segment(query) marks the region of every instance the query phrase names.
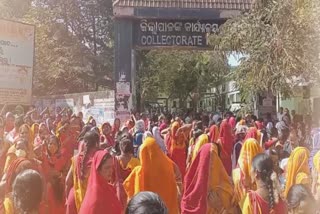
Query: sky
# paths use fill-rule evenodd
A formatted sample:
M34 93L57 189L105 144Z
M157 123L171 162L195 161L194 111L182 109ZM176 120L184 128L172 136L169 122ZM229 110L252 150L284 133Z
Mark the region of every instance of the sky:
M233 53L229 55L228 60L228 64L233 67L235 67L239 65L240 64L239 60L243 55L241 54Z

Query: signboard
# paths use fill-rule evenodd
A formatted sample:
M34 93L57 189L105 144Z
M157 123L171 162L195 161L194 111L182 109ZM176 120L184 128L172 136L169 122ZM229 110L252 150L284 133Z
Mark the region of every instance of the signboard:
M8 103L11 104L23 104L27 105L31 104L32 92L32 84L34 48L34 26L21 23L4 20L0 20L0 91L0 104Z
M93 116L99 126L106 122L113 123L115 116L115 102L114 91L100 91L96 92L81 93L73 94L61 95L57 95L35 98L32 103L35 105L39 112L48 107L51 114L55 113L57 108L61 109L65 107L72 109L74 113L82 112L84 122L86 122L90 116Z
M174 46L183 47L200 47L204 48L208 47L208 36L211 34L215 34L219 32L219 26L225 22L225 20L178 20L163 20L143 19L137 20L134 24L134 46L144 48L157 47L170 47Z

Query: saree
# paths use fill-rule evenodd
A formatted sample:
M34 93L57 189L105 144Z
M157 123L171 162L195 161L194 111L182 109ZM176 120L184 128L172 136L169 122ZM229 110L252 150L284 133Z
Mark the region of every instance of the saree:
M68 204L72 204L74 203L72 200L74 199L75 203L78 213L80 208L86 192L88 180L90 172L89 170L91 166L93 159L93 157L96 151L91 151L84 160L83 163L84 173L81 173L81 163L84 156L83 152L80 152L80 154L72 158L72 162L71 166L73 173L73 189L74 197L69 197L67 202ZM72 193L70 190L69 196Z
M209 143L209 140L208 135L204 134L203 133L200 137L199 135L199 139L196 140L196 143L193 149L192 153L191 162L193 162L194 161L202 146L203 146L208 143Z
M220 129L220 133L219 138L221 145L222 149L221 154L221 159L224 166L229 176L231 176L232 172L232 162L231 158L233 149L234 139L231 126L229 125L227 120L224 120L221 124Z
M168 150L168 154L169 158L175 162L179 168L182 175L182 177L184 177L186 169L186 160L187 158L186 145L185 143L186 139L183 133L179 133L177 136L177 132L180 127L180 126L179 122L174 122L171 127L166 141L166 145Z
M242 146L242 147L238 161L238 168L234 169L233 172L233 176L232 176L235 188L235 197L238 202L239 202L240 208L242 208L246 193L250 190L255 190L255 185L252 180L250 175L251 171L251 167L252 159L258 154L263 152L263 151L259 144L255 139L251 138L247 139Z
M18 174L27 169L32 169L37 171L41 174L42 171L40 166L35 162L27 159L25 158L17 158L17 159L13 161L11 165L9 167L6 174L5 175L5 181L6 181L4 189L4 198L3 203L1 206L0 211L2 211L6 214L13 214L15 213L15 209L13 204L12 195L12 186L15 179ZM41 214L41 213L45 213L45 204L43 200L40 205L39 212Z
M247 132L245 139L246 140L250 138L256 139L260 144L261 138L261 132L255 127L250 127Z
M44 170L44 174L48 182L46 186L47 190L47 197L50 202L48 205L51 214L60 213L66 213L65 202L65 196L64 192L66 173L69 166L69 160L58 152L53 155L45 154L42 163L42 167Z
M242 212L244 214L268 214L272 212L272 213L277 214L284 214L288 213L288 210L285 202L280 198L278 203L274 205L274 207L271 211L269 207L269 202L264 200L260 195L253 191L250 191L247 195L245 200Z
M181 214L210 214L221 213L232 208L233 188L231 182L227 173L224 168L222 163L218 155L215 151L213 144L204 144L200 150L195 159L192 163L185 177L184 186L184 191L181 204ZM219 199L221 206L216 206L216 204L210 206L210 202L208 199L208 195L214 193Z
M130 174L134 168L140 165L140 163L139 159L132 157L125 167L120 158L121 157L116 157L114 160L114 184L116 188L116 190L117 196L122 206L122 207L126 207L127 203L127 196L123 187L123 183Z
M136 194L142 191L150 191L158 194L162 198L168 209L170 214L175 214L179 213L177 185L175 177L174 169L174 165L173 161L168 158L161 150L157 144L154 138L148 137L141 147L140 154L141 166L137 166L131 173L127 179L125 180L123 185L129 200Z
M319 192L320 194L320 151L318 151L313 158L313 169L316 174L317 180L314 181L315 185L314 190L318 196Z
M286 179L285 191L284 193L286 198L291 187L296 184L305 184L309 185L310 183L310 171L308 163L310 152L309 154L309 150L304 147L298 147L293 150L293 151L290 156L288 161Z
M217 142L219 138L219 134L220 136L219 131L219 127L216 125L212 125L209 130L210 142L213 143L217 143Z
M35 139L38 134L39 130L39 124L35 123L31 126L30 132L30 136L31 142L34 142Z
M97 151L93 157L89 180L88 181L88 186L91 187L87 189L85 196L80 209L79 214L102 214L106 213L115 214L121 214L122 210L121 205L117 198L115 190L112 185L110 185L106 179L102 177L102 176L99 172L99 166L101 165L104 158L108 153L107 151Z
M111 131L112 131L112 127L111 127L110 123L107 122L105 123L101 126L100 132L102 133L100 140L101 138L100 142L106 145L106 149L107 148L115 146L115 141L113 137L111 136L113 135ZM106 126L107 126L110 131L108 134L103 133L103 131Z

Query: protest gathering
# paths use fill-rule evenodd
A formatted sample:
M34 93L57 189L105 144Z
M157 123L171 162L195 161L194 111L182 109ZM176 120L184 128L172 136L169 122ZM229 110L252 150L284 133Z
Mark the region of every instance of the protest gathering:
M242 117L231 112L217 113L191 113L184 115L164 113L157 115L133 113L130 119L122 123L119 119L115 119L113 124L107 123L97 126L95 118L91 117L85 122L81 112L75 114L68 108L57 108L53 115L47 108L40 113L32 105L27 113L23 114L23 109L18 107L12 112L2 112L0 123L1 145L0 162L2 179L0 184L1 212L6 214L23 213L65 213L72 214L103 213L126 214L149 213L161 214L214 213L315 213L320 210L317 202L320 192L319 184L320 162L320 135L319 124L308 115L304 117L286 109L281 108L275 121L269 113L265 118L258 118L251 113Z

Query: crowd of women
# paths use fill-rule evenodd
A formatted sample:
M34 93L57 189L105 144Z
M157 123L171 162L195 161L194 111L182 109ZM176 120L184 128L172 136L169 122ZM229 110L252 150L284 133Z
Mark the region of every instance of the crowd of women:
M226 113L222 117L215 115L208 121L200 117L188 118L177 117L173 118L169 115L162 115L149 118L145 115L137 114L123 124L117 118L112 126L108 122L97 128L95 118L91 117L84 123L82 113L74 114L68 109L59 109L54 117L46 113L47 109L39 115L33 108L28 113L17 116L9 112L0 121L0 173L2 177L0 185L0 213L9 214L31 214L38 213L97 214L101 213L120 214L179 214L250 213L255 214L280 213L298 213L315 214L320 208L316 202L320 195L320 132L319 126L305 123L302 117L295 118L287 112L282 113L280 121L273 121L269 115L265 120L258 119L251 115L237 118L231 113Z

